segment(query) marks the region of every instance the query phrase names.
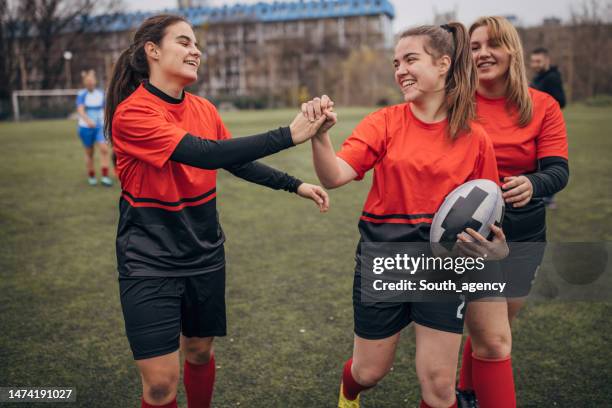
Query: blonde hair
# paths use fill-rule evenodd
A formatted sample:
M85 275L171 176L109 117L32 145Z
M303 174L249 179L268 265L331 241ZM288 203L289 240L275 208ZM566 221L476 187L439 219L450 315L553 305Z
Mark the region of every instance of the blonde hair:
M90 78L90 77L96 79L96 74L95 70L91 69L87 69L89 70L82 70L80 73L82 81L85 81L85 79Z
M446 75L445 87L446 103L449 127L448 132L451 139L455 139L462 132L470 132L470 121L475 118L474 96L477 85L476 70L471 56L469 36L467 30L461 23L452 22L442 26L425 25L409 29L400 34L400 39L413 36L424 36L426 40L424 47L426 52L436 59L448 54L451 59L451 67Z
M470 26L469 31L470 36L478 27L487 27L490 41L495 44L499 44L503 48L510 54L510 62L507 74L505 78L506 83L505 90L506 88L507 108L510 110L515 110L518 114L518 125L521 127L527 126L531 121L532 117L532 101L528 89L528 83L525 66L523 48L520 38L516 29L506 18L498 16L488 16L479 18Z

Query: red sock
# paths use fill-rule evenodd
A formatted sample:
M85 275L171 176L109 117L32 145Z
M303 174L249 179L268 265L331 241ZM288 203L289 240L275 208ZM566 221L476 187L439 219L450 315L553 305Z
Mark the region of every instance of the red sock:
M422 399L420 403L419 408L432 408ZM458 408L458 404L456 399L455 402L448 408Z
M215 379L215 362L214 355L211 355L209 362L205 364L199 365L191 363L185 360L184 367L184 384L186 392L188 405L189 408L206 408L210 407L212 399Z
M511 359L510 355L506 359L495 360L481 359L473 354L472 363L472 376L474 389L480 408L516 408L516 398Z
M95 177L95 171L88 171L88 176L91 178Z
M144 400L144 398L141 399L141 408L178 408L176 397L172 401L164 405L152 405L148 403Z
M471 338L468 336L464 344L463 352L462 357L462 362L460 370L459 384L458 388L461 390L473 390L472 377L472 352Z
M102 166L101 171L103 177L108 177L109 172L109 168L107 167L103 167Z
M371 388L371 386L364 386L356 382L351 372L352 362L352 357L344 365L342 378L343 390L344 397L350 400L355 400L361 391Z

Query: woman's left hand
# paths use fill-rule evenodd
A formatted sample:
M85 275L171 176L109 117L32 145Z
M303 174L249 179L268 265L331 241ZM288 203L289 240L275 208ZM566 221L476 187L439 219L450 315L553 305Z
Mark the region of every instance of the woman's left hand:
M517 208L522 207L529 203L533 194L533 185L527 177L523 176L504 177L504 183L501 187L504 191L502 195L506 203L512 204L512 207Z
M318 205L320 212L327 212L329 208L329 197L327 192L323 188L319 186L306 183L302 183L298 188L297 193L300 197L311 199Z
M466 255L476 258L479 257L485 258L488 260L499 260L508 256L509 250L503 230L499 227L492 224L490 227L494 235L493 241L489 241L479 233L471 228L467 228L464 232L457 235L457 242L460 243L459 247L459 251ZM469 237L465 235L469 233Z

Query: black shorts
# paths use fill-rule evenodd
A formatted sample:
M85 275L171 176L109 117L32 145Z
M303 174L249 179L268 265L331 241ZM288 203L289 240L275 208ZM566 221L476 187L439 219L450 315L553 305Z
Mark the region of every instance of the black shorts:
M186 337L226 336L225 279L225 268L218 271L185 277L133 277L119 276L120 295L127 337L135 360L144 359L171 353L179 349L181 332Z
M507 289L504 297L511 298L525 297L529 294L534 283L545 252L545 237L541 237L542 241L535 241L516 243L509 242L510 252L509 256L500 262L504 280L507 284Z
M362 302L361 295L361 275L359 264L355 271L353 289L354 327L355 334L362 338L374 340L387 338L397 333L412 322L441 331L459 334L463 333L465 305L465 298L458 295L456 302Z
M546 210L542 201L535 199L526 206L516 209L507 206L502 227L511 250L509 256L500 262L504 279L508 284L505 296L509 298L523 297L528 295L530 291L544 256L546 237Z

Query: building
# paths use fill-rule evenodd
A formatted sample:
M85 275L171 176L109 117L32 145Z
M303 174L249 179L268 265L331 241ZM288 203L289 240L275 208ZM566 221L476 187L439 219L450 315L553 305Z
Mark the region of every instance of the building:
M192 90L213 99L238 101L238 103L271 106L295 105L302 99L338 88L339 67L351 53L363 49L390 58L390 50L393 46L392 20L395 11L389 0L321 0L317 1L276 2L216 7L193 7L164 11L185 16L193 25L203 52L200 79ZM106 23L91 25L98 28L87 35L96 37L97 46L94 51L91 46L81 51L90 55L82 61L98 61L98 66L105 67L103 76L108 77L114 63L123 49L129 46L133 33L143 20L154 13L133 12L119 15L95 17L100 20L108 19ZM370 98L362 103L375 103L381 96L369 91ZM342 95L352 99L350 92L343 90ZM73 62L73 70L77 72L82 68ZM85 41L90 45L95 41Z

